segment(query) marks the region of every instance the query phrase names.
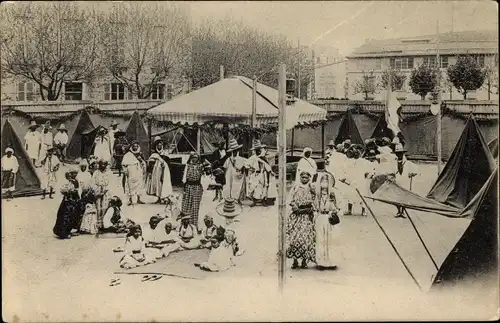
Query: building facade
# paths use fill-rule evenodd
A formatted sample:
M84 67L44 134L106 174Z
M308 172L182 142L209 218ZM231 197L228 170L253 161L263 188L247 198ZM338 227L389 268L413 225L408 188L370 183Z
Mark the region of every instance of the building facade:
M413 94L409 85L411 70L422 64L436 66L437 52L439 46L442 98L448 100L460 100L464 98L447 80L446 68L451 65L455 64L459 55L472 55L482 67L491 67L495 74L486 79L482 87L476 91L472 91L467 94L467 99L488 100L498 100L498 36L496 31L466 31L464 32L453 32L440 34L438 39L437 35L383 40L368 40L348 57L347 68L347 81L349 89L348 99L364 100L364 93L354 93L354 84L358 81L362 80L364 75L370 75L378 83L383 70L389 68L399 69L407 76L404 86L398 90L401 99L417 100L421 99L419 95ZM383 100L385 96L385 91L379 88L375 94L371 95L370 99Z

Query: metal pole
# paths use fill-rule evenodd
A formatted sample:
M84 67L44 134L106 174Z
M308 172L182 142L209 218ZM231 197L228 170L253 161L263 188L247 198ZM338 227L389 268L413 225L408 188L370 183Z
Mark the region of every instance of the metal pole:
M294 152L294 136L295 138L294 132L295 128L292 128L291 137L292 135L291 140L291 156L293 156Z
M439 108L436 118L437 118L437 158L438 176L441 172L442 150L442 137L441 120L442 116L441 107L442 102L441 97L441 89L440 85L441 79L441 71L439 41L440 36L439 35L439 19L437 22L437 41L436 39L437 49L436 62L438 69L437 92L437 97Z
M196 147L198 155L202 156L201 155L201 129L199 125L197 127L197 145Z
M356 189L356 190L358 194L367 208L370 213L378 226L391 246L402 263L406 270L420 290L422 290L422 289L418 282L404 261L394 245L385 231L381 225L378 221L368 204L367 205L366 201L357 188Z
M256 115L257 109L256 105L257 85L257 78L258 77L254 76L252 86L252 115L251 124L252 128L256 129L256 122L257 124Z
M224 78L224 66L222 65L220 65L220 80L223 80Z
M301 53L300 44L300 39L298 39L298 50L299 54L297 55L298 57L298 98L301 99L301 64L301 58L300 51Z
M286 130L285 126L286 122L286 64L281 64L279 71L279 115L278 138L279 173L279 202L278 206L279 216L279 234L278 263L279 267L278 271L279 285L280 291L283 291L285 280L284 274L286 261L285 254L285 231L286 209Z
M437 271L439 268L436 263L430 252L427 247L422 238L413 221L409 215L407 210L404 207L404 212L405 212L408 218L418 237L423 246L431 260Z
M325 157L325 125L323 122L321 125L321 136L322 156L323 160Z

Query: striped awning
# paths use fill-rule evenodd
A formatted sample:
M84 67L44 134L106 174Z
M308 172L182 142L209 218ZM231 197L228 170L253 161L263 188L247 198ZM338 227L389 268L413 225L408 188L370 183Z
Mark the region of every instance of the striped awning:
M219 122L225 122L250 125L252 116L252 81L245 77L237 76L238 77L227 78L215 83L187 94L179 96L147 111L156 120L170 122L176 124L187 125ZM256 111L257 122L256 127L260 127L267 124L274 124L278 122L278 91L265 85L258 83L257 88ZM298 116L296 123L303 125L326 119L327 111L305 101L297 99L295 103L287 106L287 110Z

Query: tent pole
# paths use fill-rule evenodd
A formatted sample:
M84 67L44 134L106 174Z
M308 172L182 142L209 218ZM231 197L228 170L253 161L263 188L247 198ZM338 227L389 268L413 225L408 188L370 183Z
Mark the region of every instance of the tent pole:
M404 210L404 211L408 218L418 237L423 246L427 253L433 263L433 264L437 271L439 268L436 263L427 247L422 238L414 223L405 207Z
M152 151L152 117L148 118L148 139L149 155L151 155Z
M201 129L199 125L197 125L197 143L196 147L198 155L202 156L201 155Z
M369 206L366 201L357 188L356 189L356 190L358 194L367 208L370 213L378 226L391 246L402 263L406 270L420 290L422 290L422 288L404 261L394 245L385 231L377 219Z
M323 122L321 125L321 143L322 149L321 147L322 156L323 160L325 157L325 142L324 144L325 138L325 125Z
M278 209L279 215L278 219L279 223L278 230L279 228L278 263L279 267L278 270L279 288L282 293L285 282L285 266L286 262L285 245L285 224L287 207L286 209L286 126L286 64L281 64L279 71L278 89L279 91L279 108L278 131L278 154L279 176Z
M296 127L292 128L291 135L291 156L293 156L294 152L294 136L295 138L294 133L295 128Z

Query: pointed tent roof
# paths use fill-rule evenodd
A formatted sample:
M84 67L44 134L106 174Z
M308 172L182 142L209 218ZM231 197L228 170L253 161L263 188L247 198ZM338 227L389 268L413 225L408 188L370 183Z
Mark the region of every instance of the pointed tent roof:
M378 138L387 137L391 139L393 139L394 136L392 131L387 127L387 123L385 119L385 115L383 113L379 118L370 138Z
M497 234L498 222L498 169L495 169L486 182L480 190L462 212L462 216L472 218L471 222L466 230L455 246L442 264L433 282L433 286L443 286L453 284L466 279L472 279L481 276L486 276L492 273L497 274L498 260L498 238Z
M40 180L30 159L20 139L15 132L9 120L6 120L2 127L1 138L1 145L3 150L10 146L13 149L19 165L19 169L16 175L15 191L13 194L14 197L18 197L34 195L41 193Z
M147 133L138 111L135 111L132 115L125 129L126 136L128 141L132 144L132 141L137 140L141 149L141 151L146 159L149 155L149 137Z
M362 138L355 122L352 115L352 111L348 109L339 127L337 136L335 140L335 144L340 144L346 139L350 139L352 144L357 144L364 145L364 141Z
M250 125L252 117L252 80L241 76L228 77L210 85L177 97L147 111L156 119L182 125L189 124L202 124L219 120L225 122ZM278 122L278 91L258 82L256 103L257 115L257 127L267 124ZM298 124L309 123L320 120L325 120L327 111L302 100L298 99L292 104L287 106L287 109L298 113Z
M67 127L69 140L66 152L67 158L74 159L82 157L82 142L83 133L91 130L95 128L91 120L90 116L86 110L82 110L82 112L76 116L73 120L71 120Z
M471 114L461 135L448 161L427 196L429 198L434 199L442 203L461 208L466 206L481 188L493 171L495 167L495 162L474 118Z
M491 153L494 158L498 158L498 153L499 141L498 137L488 143L488 147L490 148Z

